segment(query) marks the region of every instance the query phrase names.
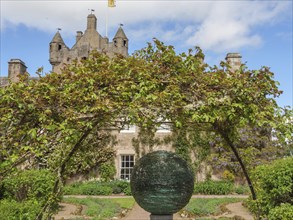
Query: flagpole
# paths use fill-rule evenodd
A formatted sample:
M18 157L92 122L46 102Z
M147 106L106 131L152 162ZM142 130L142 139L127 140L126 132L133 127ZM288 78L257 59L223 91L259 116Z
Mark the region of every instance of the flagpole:
M109 8L116 7L115 2L115 0L108 0L107 14L106 17L106 37L108 37L108 29L109 17L108 19L109 15Z
M108 21L109 11L109 7L107 7L107 11L106 14L107 12L106 19L106 36L108 39Z

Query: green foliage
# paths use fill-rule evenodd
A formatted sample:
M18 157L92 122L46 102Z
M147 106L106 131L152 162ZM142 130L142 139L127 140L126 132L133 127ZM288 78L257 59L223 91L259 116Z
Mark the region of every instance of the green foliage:
M240 202L238 201L243 201L243 199L233 198L223 198L205 199L198 198L194 199L191 199L187 206L183 209L189 213L189 215L194 216L200 216L213 215L217 215L222 213L221 206L231 203Z
M291 220L293 216L293 205L288 203L281 203L281 205L276 207L269 211L268 219L269 218L271 220Z
M107 199L89 198L81 199L69 197L70 198L64 198L64 202L76 204L81 205L85 205L87 208L86 215L93 217L93 219L101 220L104 219L109 219L113 217L118 216L123 209L128 209L128 210L132 208L135 202L133 198L123 198Z
M289 158L279 159L268 165L262 165L258 167L253 173L253 178L257 192L258 197L256 201L249 201L249 205L251 209L254 213L264 217L268 215L270 211L279 206L283 203L293 204L292 196L293 194L293 157L287 157ZM278 208L275 212L283 210L282 208Z
M6 211L0 213L7 213L7 219L10 219L11 216L15 216L11 219L35 219L37 215L41 212L43 206L49 201L50 201L52 211L57 210L60 197L56 197L52 196L52 191L54 186L55 178L56 178L54 174L48 170L40 169L42 170L20 170L7 176L2 182L4 200L1 204L1 208ZM5 210L7 206L13 206Z
M101 181L103 182L97 181L79 182L71 184L64 187L64 194L71 195L109 195L113 193L116 194L122 193L122 192L127 195L131 195L130 186L129 182L121 180L117 180L108 182Z
M209 181L195 183L194 188L194 194L198 194L215 195L225 195L233 192L233 183L225 181L217 181L207 180Z
M238 194L248 194L249 192L249 187L246 185L235 185L234 188L234 192Z
M37 214L40 212L41 208L41 204L37 201L31 200L27 200L22 202L18 202L14 200L4 199L0 201L0 207L1 219L4 220L29 220L36 219Z
M85 184L80 187L80 194L85 195L111 195L112 193L112 188L108 186L97 185L89 184Z
M183 128L181 131L180 129L175 140L173 144L173 148L175 149L175 153L177 154L188 163L191 164L191 150L189 145L190 145L189 141L187 140L187 136L186 131L184 132ZM171 134L174 135L176 134Z
M107 185L111 186L113 190L113 192L114 194L125 193L125 191L126 191L129 186L130 188L130 183L128 181L120 180L116 180L114 181L108 182Z
M48 170L22 170L24 171L19 170L19 171L9 176L2 182L4 190L4 197L10 199L18 201L16 202L21 202L27 200L31 200L41 203L39 204L44 204L49 198L49 196L53 189L55 176Z
M223 180L225 180L230 182L234 182L235 178L235 176L230 171L226 170L225 170L222 175Z
M128 185L128 187L123 190L124 194L128 196L131 196L132 194L130 185Z
M88 198L84 199L70 198L65 198L64 201L68 203L78 204L87 206L87 208L85 214L92 217L97 220L108 219L109 219L118 215L122 210L119 204L110 200L106 199L100 199Z
M111 187L100 183L95 181L91 182L88 182L80 184L75 184L67 186L64 187L64 194L71 195L109 195L113 192Z
M98 169L100 177L104 180L107 181L113 180L116 173L116 170L114 162L109 162L105 163L102 163L99 167L99 171Z
M81 62L76 61L66 67L61 74L52 73L30 82L25 75L19 82L0 88L0 179L4 179L20 165L35 167L42 166L57 174L52 192L52 198L58 197L67 177L79 173L87 173L93 168L112 159L115 153L113 147L116 142L115 138L107 128L118 128L117 118L127 118L127 123L138 125L144 133L132 142L138 156L153 150L159 143L155 135L154 128L159 125L158 118L169 122L173 128L182 129L188 128L187 135L191 130L195 131L191 138L201 136L200 143L204 143L202 148L196 149L200 144L193 139L187 147L177 143L177 151L185 158L190 151L200 160L195 161L195 168L199 169L200 164L210 151L208 144L216 137L220 137L220 146L224 149L232 150L234 156L227 164L238 162L247 180L250 181L248 172L246 168L259 154L264 155L263 147L253 147L255 142L242 141L241 129L247 129L249 134L254 134L252 129L266 127L277 132L278 139L286 144L292 127L278 107L274 98L281 94L277 87L278 83L273 78L273 74L266 66L256 71L248 70L244 65L235 72L224 62L219 66L210 67L204 61L204 56L200 48L191 49L186 53L177 54L173 46L167 46L155 39L153 43L128 57L119 56L111 58L94 50L89 58ZM49 216L51 203L50 198L43 209ZM284 146L288 152L287 145L276 145L271 146ZM210 147L216 146L211 143Z

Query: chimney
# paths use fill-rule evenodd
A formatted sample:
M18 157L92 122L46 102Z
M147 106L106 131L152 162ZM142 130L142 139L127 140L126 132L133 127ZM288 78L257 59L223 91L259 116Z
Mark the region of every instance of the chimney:
M76 40L77 43L83 35L83 32L81 31L77 31Z
M13 82L18 82L19 80L18 76L26 73L27 68L22 60L18 59L11 59L8 63L8 78Z
M225 56L227 57L225 58L227 62L230 66L232 71L235 71L239 69L241 65L241 59L242 57L240 53L229 53Z

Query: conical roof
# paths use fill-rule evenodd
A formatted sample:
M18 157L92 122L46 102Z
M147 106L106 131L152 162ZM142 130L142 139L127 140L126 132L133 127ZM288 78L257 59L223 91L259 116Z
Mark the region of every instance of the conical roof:
M118 38L128 39L125 34L124 31L121 26L120 26L116 33L114 37L115 38L113 39Z
M63 43L64 45L64 42L62 38L60 33L59 32L58 30L57 32L54 36L51 42L52 43Z

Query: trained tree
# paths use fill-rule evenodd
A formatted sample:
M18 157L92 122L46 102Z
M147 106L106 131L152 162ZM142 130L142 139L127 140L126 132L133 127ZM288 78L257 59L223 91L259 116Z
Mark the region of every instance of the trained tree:
M232 71L228 64L223 62L219 67L210 67L204 63L204 56L199 48L177 55L173 46L166 46L161 42L156 40L130 57L117 56L111 59L95 51L87 60L72 63L63 69L62 74L51 73L35 81L28 81L25 76L17 83L13 83L1 89L0 112L0 179L4 178L19 167L44 167L57 174L52 193L37 218L45 219L51 215L52 206L60 194L66 178L73 174L87 170L111 159L114 154L112 146L116 143L111 131L126 123L138 125L141 129L141 134L134 142L137 152L142 145L150 150L158 143L154 134L156 127L167 121L174 130L173 145L178 153L188 160L188 153L195 152L200 158L197 165L210 153L207 146L217 139L225 148L230 149L239 164L251 190L253 199L257 198L245 163L238 150L248 144L242 138L242 131L265 127L279 131L285 142L288 140L284 137L287 127L280 124L281 114L278 114L279 109L274 99L281 94L277 87L277 82L273 80L273 74L266 66L256 71L249 70L243 65L238 71Z
M204 56L202 52L199 48L195 48L195 51L189 50L188 55L184 53L177 55L172 46L166 46L161 42L155 39L154 44L150 44L145 48L139 51L133 56L132 61L136 71L132 71L133 84L137 87L132 104L139 111L135 111L134 118L135 121L142 121L145 125L149 126L150 122L157 123L158 118L172 122L173 126L180 128L185 128L194 129L204 132L206 140L218 139L223 145L231 150L235 158L238 162L251 190L252 198L255 199L256 195L250 179L248 171L238 149L247 144L243 139L242 134L244 130L258 129L264 127L271 129L279 127L282 116L276 112L280 111L275 100L281 93L277 86L278 84L273 78L273 74L267 67L263 67L259 70L249 70L243 65L236 71L231 68L228 63L222 62L219 67L215 66L211 67L204 63ZM283 136L288 135L283 132Z
M94 52L90 59L80 62L75 62L64 69L62 74L51 73L34 81L27 80L27 76L23 76L19 83L12 83L0 90L0 113L1 117L0 126L0 175L1 179L11 174L19 168L47 168L57 175L51 196L43 206L42 210L37 219L46 219L51 213L53 207L60 194L66 178L72 174L84 172L112 158L114 154L113 145L115 141L111 134L111 128L116 127L117 120L126 108L123 88L127 88L126 81L120 78L122 69L119 62L124 62L123 58L117 57L111 60L105 55Z

